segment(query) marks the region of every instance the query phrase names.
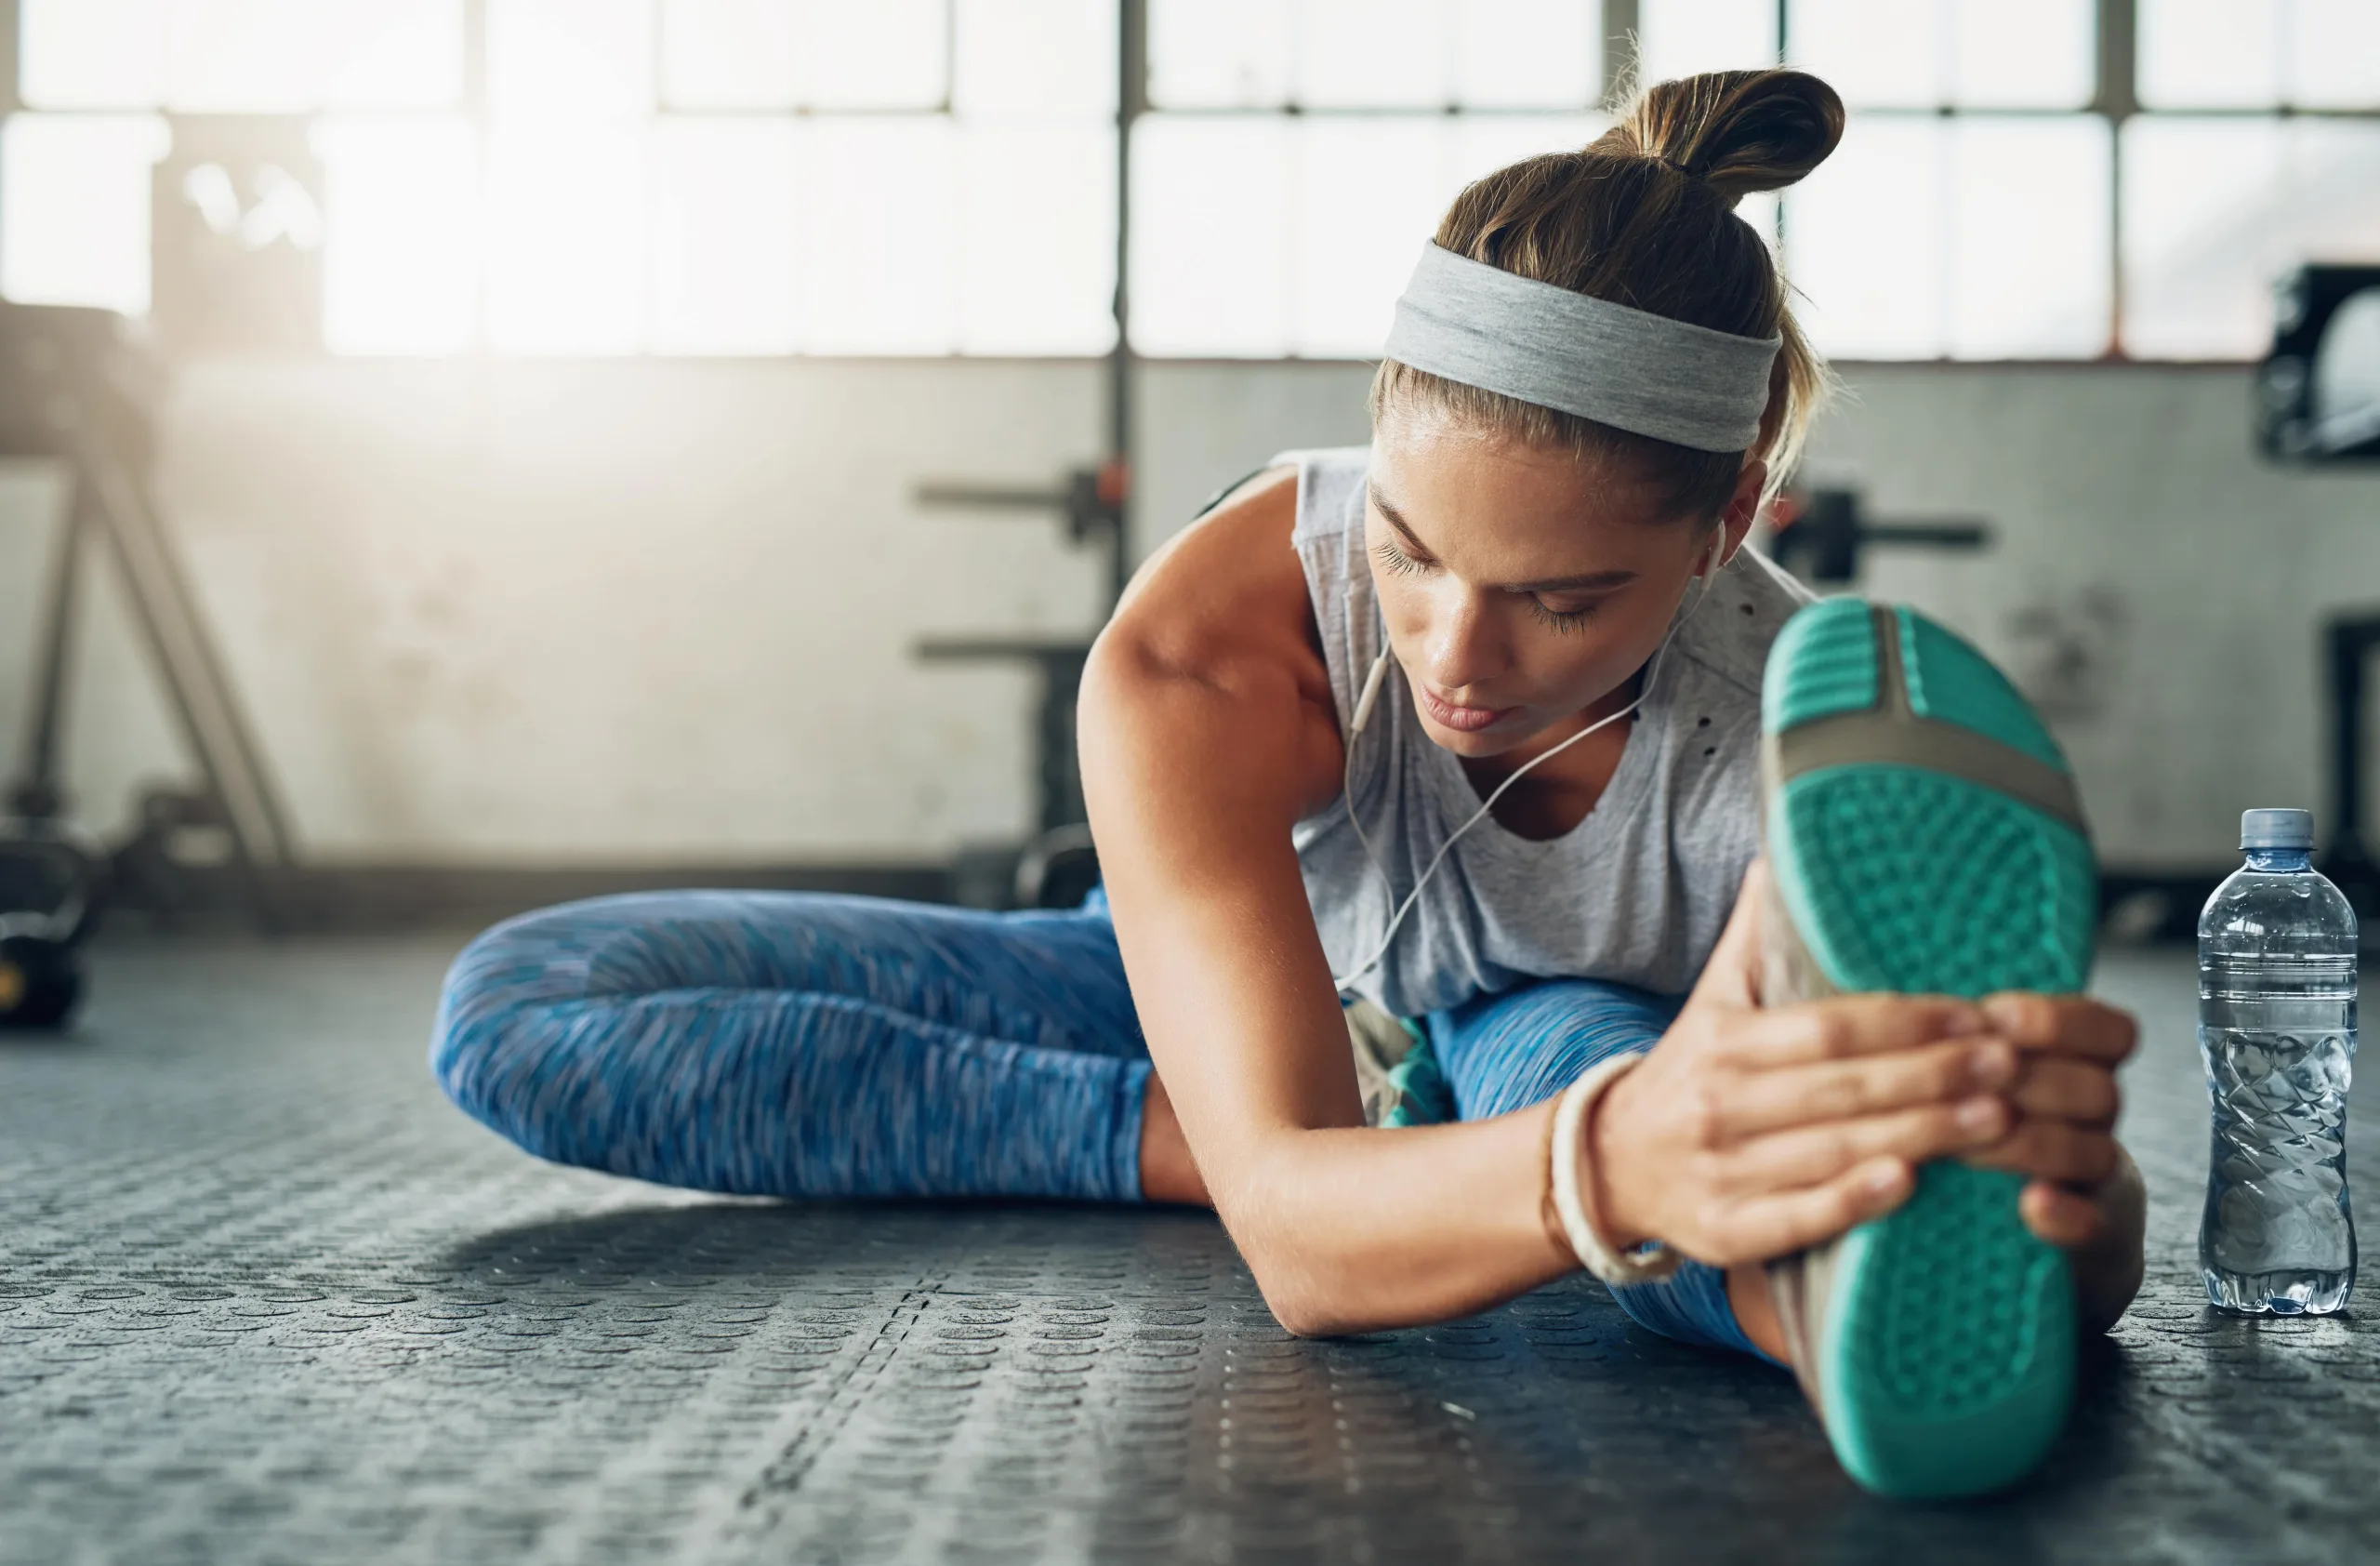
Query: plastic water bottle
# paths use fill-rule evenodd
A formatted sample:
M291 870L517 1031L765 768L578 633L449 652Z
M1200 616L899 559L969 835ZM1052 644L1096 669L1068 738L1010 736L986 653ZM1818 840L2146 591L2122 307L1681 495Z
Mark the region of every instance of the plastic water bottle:
M2222 1309L2246 1313L2329 1313L2342 1308L2352 1286L2357 1255L2345 1169L2345 1115L2357 1035L2358 927L2353 910L2336 886L2311 868L2312 815L2295 809L2254 809L2242 816L2241 843L2247 863L2219 886L2202 913L2198 935L2201 984L2199 1042L2212 1100L2211 1169L2201 1237L2200 1260L2210 1302Z

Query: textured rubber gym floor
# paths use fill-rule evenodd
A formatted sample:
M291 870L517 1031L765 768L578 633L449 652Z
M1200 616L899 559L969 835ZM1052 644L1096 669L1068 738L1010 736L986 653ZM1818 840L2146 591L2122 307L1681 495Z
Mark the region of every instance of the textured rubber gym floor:
M2368 1559L2380 1545L2380 1333L2354 1320L2234 1322L2203 1310L2191 1265L2205 1133L2187 955L2109 960L2102 987L2149 1019L2126 1126L2153 1189L2150 1286L2117 1334L2090 1356L2080 1415L2047 1472L2007 1500L1924 1509L1869 1500L1843 1479L1785 1374L1672 1346L1630 1325L1597 1286L1560 1284L1468 1322L1351 1340L1299 1343L1277 1330L1210 1218L1048 1206L807 1206L697 1199L532 1162L443 1106L421 1064L435 987L452 941L119 946L99 952L95 1000L73 1038L0 1041L0 1561L184 1562L1318 1560L2178 1561ZM2352 1137L2364 1214L2377 1212L2370 1089Z

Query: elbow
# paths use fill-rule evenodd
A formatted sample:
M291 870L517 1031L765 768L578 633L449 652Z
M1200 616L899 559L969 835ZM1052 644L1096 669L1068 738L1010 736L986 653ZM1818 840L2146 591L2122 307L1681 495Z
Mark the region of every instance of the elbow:
M1242 1252L1263 1300L1278 1324L1292 1336L1308 1339L1345 1335L1368 1330L1383 1324L1358 1310L1355 1292L1316 1266L1311 1254L1285 1254L1276 1246L1251 1247L1243 1243Z
M1282 1329L1295 1338L1310 1339L1338 1336L1362 1329L1318 1292L1311 1288L1265 1283L1260 1277L1259 1289L1268 1307Z

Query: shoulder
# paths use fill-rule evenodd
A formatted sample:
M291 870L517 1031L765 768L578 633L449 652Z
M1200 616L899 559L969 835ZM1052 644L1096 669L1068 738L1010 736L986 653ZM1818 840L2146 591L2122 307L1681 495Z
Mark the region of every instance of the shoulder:
M1291 544L1301 484L1291 469L1270 465L1235 487L1144 562L1100 641L1111 656L1128 646L1176 671L1205 677L1255 658L1290 669L1302 680L1317 667L1303 568Z
M1232 754L1250 789L1277 791L1292 821L1335 788L1341 760L1333 691L1310 608L1304 570L1290 542L1298 487L1287 471L1269 471L1245 482L1145 560L1094 644L1083 675L1078 737L1087 770L1109 778L1118 757L1137 756L1169 776L1193 755Z
M1678 648L1686 657L1722 681L1757 699L1770 646L1792 616L1816 597L1809 589L1769 559L1747 547L1739 549L1719 574L1708 594L1678 633Z

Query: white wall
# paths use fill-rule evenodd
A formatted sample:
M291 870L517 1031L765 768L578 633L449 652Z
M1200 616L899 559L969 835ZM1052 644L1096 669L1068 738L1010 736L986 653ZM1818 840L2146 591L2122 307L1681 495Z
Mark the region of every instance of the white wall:
M1064 363L654 363L562 365L205 365L184 375L170 411L162 492L311 851L334 861L522 864L933 860L961 843L1021 831L1030 812L1027 679L1009 670L919 668L906 650L920 633L1079 628L1098 600L1094 563L1063 550L1054 523L919 512L907 490L927 476L1038 483L1098 448L1100 369ZM2109 860L2135 868L2219 863L2243 804L2319 802L2313 616L2320 605L2380 601L2380 478L2273 471L2249 456L2243 370L1862 366L1814 446L1813 472L1862 484L1881 514L1984 516L2003 540L1984 557L1877 556L1868 587L1935 608L2055 699ZM1363 438L1361 365L1167 365L1141 376L1140 547L1168 535L1206 493L1283 446ZM179 764L123 619L101 583L77 674L71 781L92 825L119 825L134 781ZM55 482L22 467L0 474L0 760L14 768Z

